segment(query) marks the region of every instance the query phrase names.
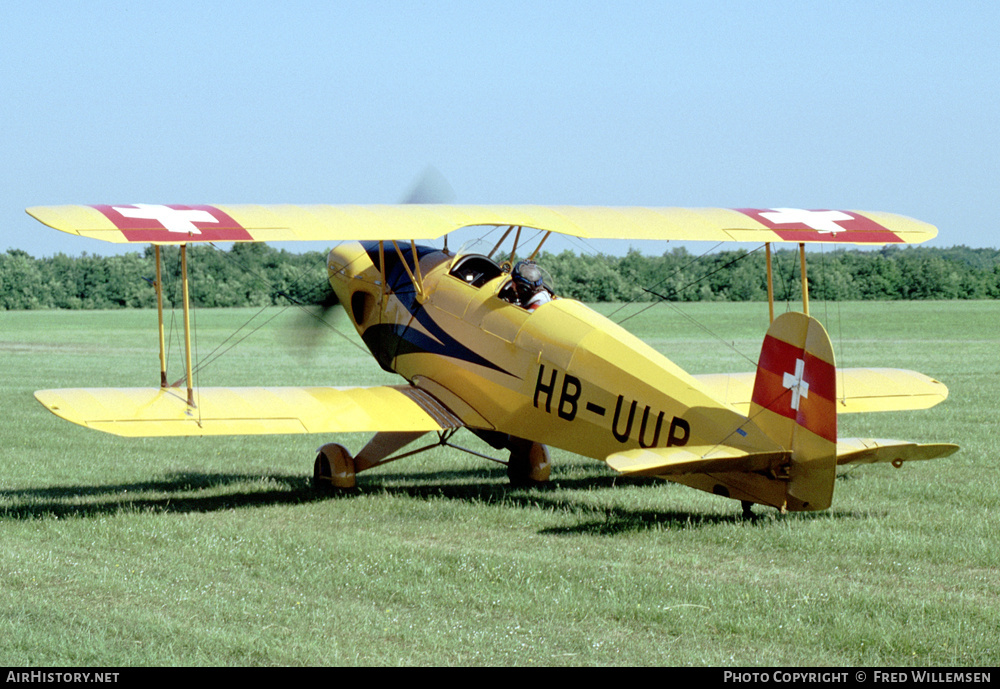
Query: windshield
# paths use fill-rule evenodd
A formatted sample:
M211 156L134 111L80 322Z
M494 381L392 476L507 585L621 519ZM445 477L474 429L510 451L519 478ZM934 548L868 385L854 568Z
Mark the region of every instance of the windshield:
M450 274L477 288L481 287L485 284L503 273L501 267L491 259L481 254L473 254L463 255L459 254L454 261L450 270Z

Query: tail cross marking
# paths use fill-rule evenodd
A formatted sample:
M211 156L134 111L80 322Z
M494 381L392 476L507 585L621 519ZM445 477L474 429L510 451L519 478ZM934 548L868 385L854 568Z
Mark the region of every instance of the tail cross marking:
M783 386L792 391L792 398L790 407L798 412L801 398L808 398L809 383L804 380L804 360L798 357L795 364L795 370L794 374L787 372L783 373Z

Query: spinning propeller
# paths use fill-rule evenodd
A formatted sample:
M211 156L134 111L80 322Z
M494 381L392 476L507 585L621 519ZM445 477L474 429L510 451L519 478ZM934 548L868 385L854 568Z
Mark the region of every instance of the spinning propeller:
M324 286L324 296L319 303L301 308L301 314L293 329L311 351L315 348L327 331L337 329L330 323L340 302L327 281ZM400 203L407 204L446 204L454 201L456 194L447 179L435 168L429 165L415 181Z

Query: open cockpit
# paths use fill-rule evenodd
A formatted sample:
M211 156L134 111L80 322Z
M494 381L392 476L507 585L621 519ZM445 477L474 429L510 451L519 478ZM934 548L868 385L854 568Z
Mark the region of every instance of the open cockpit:
M458 256L450 269L449 274L476 288L480 288L495 278L503 274L502 267L490 258L480 254L469 254Z

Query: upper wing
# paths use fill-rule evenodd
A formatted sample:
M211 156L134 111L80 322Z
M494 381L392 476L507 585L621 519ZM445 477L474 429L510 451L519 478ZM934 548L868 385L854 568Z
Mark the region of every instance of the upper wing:
M26 211L43 223L58 230L117 243L175 244L202 241L252 241L433 240L457 229L472 226L523 226L584 238L605 239L771 242L816 242L862 244L919 243L937 236L933 225L895 214L858 211L788 209L748 209L506 205L195 205L124 204L87 206L83 205L32 207Z
M929 408L947 399L948 389L944 384L923 374L909 370L882 368L845 368L836 371L838 413L916 410ZM705 386L716 399L728 403L744 414L748 414L754 383L755 373L694 375Z
M406 385L348 388L319 387L199 388L195 390L196 408L188 408L184 392L174 388L94 389L39 390L34 395L45 407L60 417L86 427L126 437L362 432L366 431L397 432L433 431L463 426L462 421L426 392Z

